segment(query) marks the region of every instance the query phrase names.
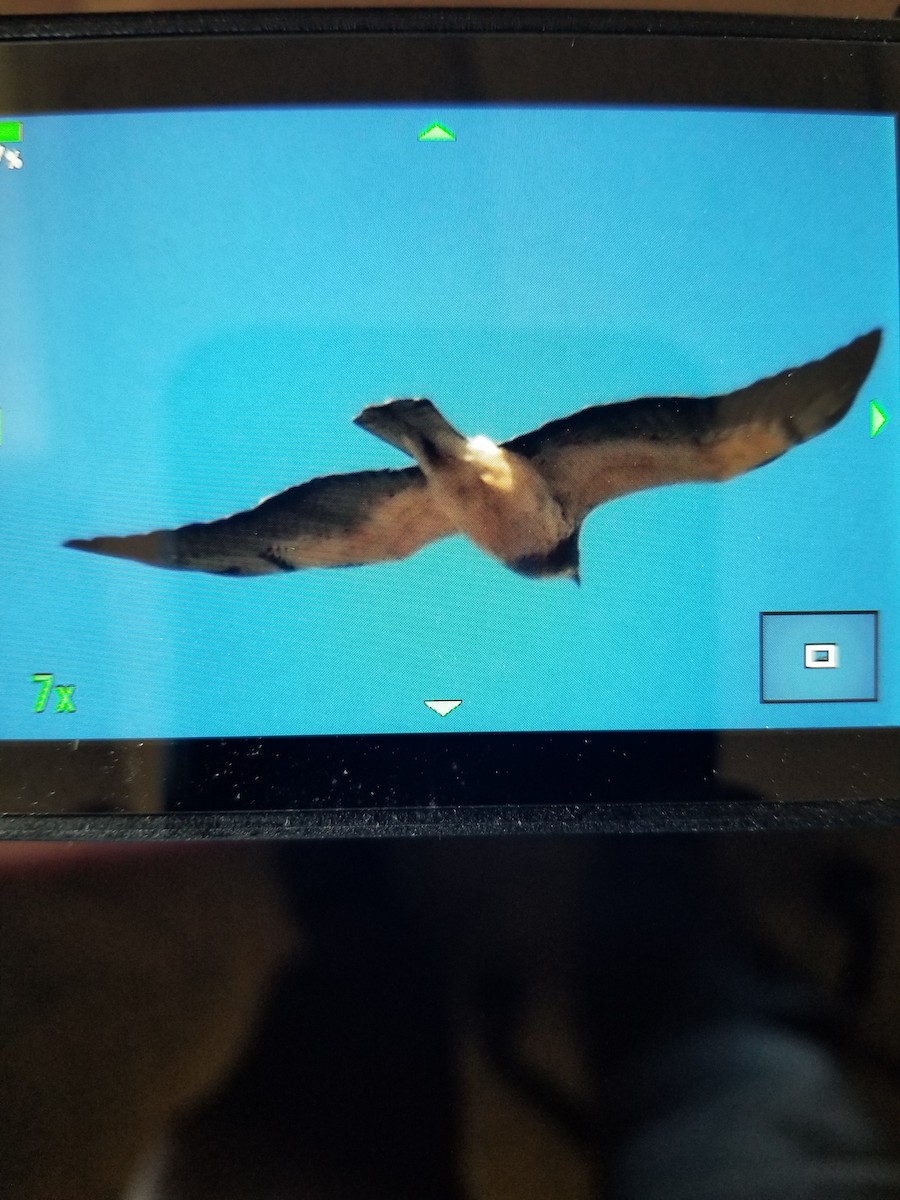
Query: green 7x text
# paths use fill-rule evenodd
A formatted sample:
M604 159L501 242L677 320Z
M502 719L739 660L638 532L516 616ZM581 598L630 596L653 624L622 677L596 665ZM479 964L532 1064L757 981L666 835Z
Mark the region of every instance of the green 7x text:
M39 690L33 710L37 714L45 711L51 692L55 691L57 696L55 709L55 713L75 713L76 709L73 701L74 685L53 685L53 674L37 673L32 676L32 682L39 684Z

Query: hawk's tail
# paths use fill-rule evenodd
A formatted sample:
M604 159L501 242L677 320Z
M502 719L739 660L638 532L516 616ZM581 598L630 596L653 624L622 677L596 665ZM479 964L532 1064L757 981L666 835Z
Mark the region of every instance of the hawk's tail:
M354 419L354 423L408 454L424 465L448 457L459 456L467 441L443 416L430 400L421 398L389 400L385 403L367 407Z

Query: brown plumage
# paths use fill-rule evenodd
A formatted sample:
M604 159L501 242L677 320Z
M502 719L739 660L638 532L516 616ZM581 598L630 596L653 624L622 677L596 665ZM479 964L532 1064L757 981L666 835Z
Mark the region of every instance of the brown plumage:
M419 466L322 477L287 490L252 509L216 521L146 534L68 541L66 546L166 567L243 576L285 572L307 567L357 565L405 558L432 541L460 532L508 567L528 576L578 576L578 538L583 520L598 505L628 493L673 483L724 481L770 461L837 424L849 410L873 366L881 341L881 330L873 330L822 358L758 381L730 394L705 398L647 398L587 408L499 445L484 436L467 438L454 429L428 399L398 399L364 409L354 423L409 454Z

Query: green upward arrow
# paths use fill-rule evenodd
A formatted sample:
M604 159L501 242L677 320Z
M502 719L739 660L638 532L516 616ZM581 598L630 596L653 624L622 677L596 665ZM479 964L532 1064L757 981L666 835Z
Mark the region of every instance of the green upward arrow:
M454 132L446 126L438 123L434 123L421 132L418 136L418 141L456 141L456 136Z
M888 416L876 401L870 401L870 436L873 438L880 432L888 420Z

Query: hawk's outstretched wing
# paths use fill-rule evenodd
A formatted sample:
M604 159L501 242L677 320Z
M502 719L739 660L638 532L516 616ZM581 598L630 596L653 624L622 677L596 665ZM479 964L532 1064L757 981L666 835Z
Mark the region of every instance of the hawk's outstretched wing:
M399 470L369 471L320 477L271 497L250 510L207 523L193 523L175 530L120 537L103 537L65 542L70 547L175 569L200 570L225 575L248 576L291 571L302 568L355 565L404 558L429 543L455 531L433 501L421 471L415 467Z
M504 447L530 459L547 481L569 517L579 522L597 505L627 493L679 482L724 480L768 462L837 423L852 405L877 356L882 332L876 329L821 359L762 380L727 395L704 398L647 398L587 408L504 443Z

